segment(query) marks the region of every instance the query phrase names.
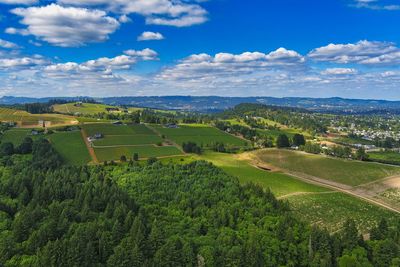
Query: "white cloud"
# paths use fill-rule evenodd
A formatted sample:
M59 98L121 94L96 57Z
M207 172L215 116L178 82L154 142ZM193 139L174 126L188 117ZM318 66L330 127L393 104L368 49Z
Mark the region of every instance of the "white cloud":
M113 12L124 14L139 14L145 16L147 24L165 25L169 26L184 27L203 23L207 21L207 11L198 4L200 1L161 0L58 0L59 3L80 6L99 6L104 7Z
M95 10L91 10L83 8L68 7L64 7L54 4L42 7L17 8L10 11L13 13L22 17L21 23L27 26L26 31L40 39L57 46L67 47L80 46L90 42L101 42L107 40L109 35L115 31L120 26L119 22L115 19L106 15L105 11ZM20 33L21 29L18 30L10 28L5 31L11 33Z
M157 52L150 49L145 49L143 50L129 50L125 51L123 55L120 55L112 58L104 57L92 60L90 60L80 64L73 62L62 63L49 65L45 67L45 71L57 71L62 72L71 71L78 72L82 71L95 72L109 72L113 70L129 69L139 61L146 61L157 60Z
M0 69L6 69L23 68L32 67L45 64L46 61L41 58L25 57L20 57L16 58L0 58Z
M351 5L357 8L362 8L374 10L382 10L393 11L400 10L400 5L396 4L382 4L380 0L354 0L354 4Z
M350 75L357 74L357 70L353 68L329 68L321 72L321 74L326 75Z
M329 62L343 64L354 63L370 65L384 65L397 64L400 60L400 49L392 43L386 42L360 41L354 44L332 44L312 50L308 55L309 58L321 62Z
M16 49L20 47L16 44L2 39L0 39L0 46L1 48L12 49Z
M127 23L132 22L131 18L130 18L126 15L125 14L121 15L118 19L118 21L121 23Z
M38 3L38 0L0 0L0 3L4 4L17 5L28 5Z
M6 27L5 33L14 35L16 34L24 36L30 35L30 32L26 29L19 29L11 27L7 28Z
M164 36L160 33L156 32L152 32L148 31L147 32L143 32L137 39L138 41L142 41L157 40L163 40L164 38Z

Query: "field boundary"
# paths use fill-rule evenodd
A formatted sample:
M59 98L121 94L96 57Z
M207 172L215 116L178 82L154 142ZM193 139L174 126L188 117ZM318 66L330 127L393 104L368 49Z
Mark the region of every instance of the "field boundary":
M81 132L82 138L83 138L87 148L91 157L93 162L96 164L100 163L99 162L96 154L93 147L91 145L87 138L86 132L82 129L81 128Z

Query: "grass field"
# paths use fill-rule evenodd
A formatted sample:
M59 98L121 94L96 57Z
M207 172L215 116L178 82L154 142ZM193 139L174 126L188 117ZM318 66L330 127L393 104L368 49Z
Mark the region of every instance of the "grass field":
M78 113L84 115L91 115L99 113L108 113L107 108L117 108L117 107L101 104L84 103L79 106L74 106L77 104L75 103L67 103L65 104L61 104L53 105L53 108L55 112L67 114L74 114ZM120 111L115 111L116 112L120 112L124 109L120 109Z
M114 135L110 136L105 136L105 138L95 141L94 144L96 146L112 146L119 145L117 146L132 145L140 145L155 144L163 142L162 138L156 135L120 135L122 136L117 135Z
M294 214L300 218L310 223L325 227L331 231L335 231L340 229L344 221L348 218L354 219L357 223L360 231L367 231L378 222L381 218L385 218L392 224L393 224L400 219L400 215L385 209L366 202L357 198L338 192L326 194L315 194L295 195L287 198L291 206Z
M60 114L31 114L25 111L6 108L0 108L0 121L6 121L15 122L23 127L35 127L42 126L37 123L41 120L51 122L50 126L56 126L63 125L76 124L77 120L74 117Z
M75 131L73 132L60 132L49 135L48 138L54 147L67 162L76 165L85 165L91 161L91 158L86 146L82 138L80 131Z
M297 180L289 176L282 173L270 172L253 167L247 160L241 159L237 156L231 154L211 153L212 152L199 156L199 159L203 159L211 162L217 166L222 168L228 173L238 178L243 183L253 182L262 186L265 188L270 188L277 197L298 192L317 192L330 191L327 189Z
M199 145L203 145L204 147L208 147L217 142L221 142L227 145L237 147L241 147L245 146L248 142L247 141L228 134L221 131L213 127L204 125L180 125L179 128L168 128L158 125L152 125L156 130L179 145L181 145L186 142L194 142Z
M153 157L165 157L178 155L182 155L182 153L179 149L174 146L165 146L159 147L152 145L145 145L141 146L132 146L128 147L128 146L104 148L100 148L96 147L95 150L97 157L100 162L114 160L119 160L122 155L126 156L129 160L132 157L134 153L138 153L140 159L143 159Z
M400 174L400 167L387 166L382 164L345 160L310 154L286 150L269 149L255 152L258 157L263 161L279 168L298 173L302 173L308 175L352 186L354 186L366 183L390 176Z
M16 146L22 143L23 139L26 137L31 137L33 140L34 138L35 137L30 135L31 131L30 129L21 129L15 128L4 132L4 133L1 138L1 143L10 142L14 144Z
M104 135L135 135L139 134L144 135L144 134L151 135L155 135L155 133L142 124L138 125L114 125L110 123L95 123L93 124L84 124L82 127L86 132L89 136L97 133L101 133Z
M370 160L375 161L384 161L389 162L393 164L400 164L400 154L399 152L391 151L383 151L381 152L370 152L368 153L369 157Z
M230 174L237 177L242 183L253 182L271 190L277 197L289 201L294 215L311 224L317 224L324 227L333 232L339 229L347 218L351 218L355 219L361 230L368 230L373 223L384 217L391 221L399 220L400 218L397 214L354 197L322 187L303 182L285 174L277 172L270 172L256 168L250 164L250 160L243 158L239 155L211 153L206 154L195 158L207 160L220 167ZM187 163L188 160L195 160L188 158L181 161L178 157L175 162Z

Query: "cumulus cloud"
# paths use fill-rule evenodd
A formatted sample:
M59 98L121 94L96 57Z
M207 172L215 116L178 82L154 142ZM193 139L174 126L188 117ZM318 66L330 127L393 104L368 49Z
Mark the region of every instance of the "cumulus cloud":
M6 28L5 33L14 35L16 34L24 36L30 35L30 32L26 29L19 29L12 27L8 27L10 28Z
M119 26L119 22L115 19L106 15L105 11L97 10L90 10L85 8L67 7L63 7L56 4L40 7L18 8L11 10L12 13L22 17L21 23L28 27L24 29L7 28L6 32L16 34L23 33L28 33L33 35L40 39L57 46L66 47L82 46L90 42L99 42L107 40L110 34L114 32Z
M164 38L164 36L160 33L156 32L152 32L148 31L147 32L143 32L137 39L138 41L142 41L157 40L163 40Z
M294 69L302 67L305 60L303 56L294 51L283 48L280 48L268 54L260 52L246 52L241 54L219 53L214 56L206 54L200 54L192 55L184 59L174 66L163 70L159 77L159 78L176 80L179 79L196 79L196 78L229 76L233 77L237 75L246 75L261 71L285 68L290 68Z
M27 57L19 57L15 58L0 58L0 69L10 69L23 68L27 68L45 64L45 60L41 58Z
M337 63L344 64L353 63L371 65L383 65L398 64L400 57L400 49L393 44L395 43L385 42L360 41L354 44L330 44L326 46L314 49L308 54L308 58L312 59L316 61Z
M113 70L129 69L139 61L144 61L157 60L157 52L150 49L146 49L142 50L129 50L125 51L123 55L120 55L112 58L104 57L92 60L90 60L80 64L73 62L54 64L45 67L45 71L72 72L70 71L79 72L81 71L86 72L101 72L108 73Z
M160 0L85 0L59 0L58 3L79 6L102 6L115 13L128 14L139 14L145 16L147 24L166 25L170 26L183 27L190 26L203 23L207 21L207 11L198 4L200 1Z
M2 48L11 49L15 49L20 47L16 44L2 39L0 39L0 47Z

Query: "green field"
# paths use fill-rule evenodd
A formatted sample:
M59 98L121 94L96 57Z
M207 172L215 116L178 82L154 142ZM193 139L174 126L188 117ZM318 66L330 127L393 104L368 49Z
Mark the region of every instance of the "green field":
M132 158L134 153L138 153L140 159L143 159L153 157L165 157L178 155L182 155L182 153L179 149L174 146L165 146L159 147L152 145L144 145L142 146L133 146L111 147L102 148L100 147L96 147L95 150L97 157L100 162L114 160L119 160L122 155L126 156L128 159Z
M199 159L203 159L211 162L217 166L222 168L228 173L238 178L243 183L253 182L262 186L265 188L269 188L277 197L298 192L316 192L331 191L328 189L324 188L300 181L282 173L276 172L270 172L253 167L247 160L239 159L238 156L230 154L210 153L212 152L199 156Z
M250 160L244 159L239 155L212 153L207 153L195 158L209 161L225 170L228 173L238 178L240 182L244 183L253 182L271 190L278 198L288 200L291 205L293 213L301 219L311 224L317 224L322 226L333 232L339 229L347 218L352 218L356 220L361 230L367 230L371 224L383 217L387 218L390 222L400 218L397 214L354 197L322 187L310 184L304 182L282 173L265 171L252 166ZM180 162L180 158L176 158L176 163ZM189 158L182 161L185 164Z
M95 123L91 124L84 124L82 127L89 136L93 135L97 133L101 133L106 136L109 135L138 135L136 134L145 135L143 134L151 135L155 135L155 133L142 124L132 125L114 125L110 123Z
M33 139L34 136L32 136L30 135L31 131L30 129L21 129L16 128L12 129L5 131L1 138L1 143L10 142L14 144L14 146L21 144L25 137L30 137Z
M348 218L354 219L357 223L360 231L368 231L377 222L382 218L386 218L392 225L400 219L400 215L346 194L338 192L323 194L312 194L296 195L288 197L292 210L296 216L312 224L315 224L326 228L331 231L336 231L340 229L344 221Z
M374 161L387 162L391 164L400 164L400 154L399 152L391 151L384 151L380 152L370 152L368 153L369 157L370 160Z
M0 121L4 121L15 122L21 126L28 127L39 127L39 121L41 120L51 122L50 126L55 125L55 126L60 125L76 124L77 120L73 117L59 114L31 114L25 111L6 108L0 108Z
M53 105L53 109L55 112L67 114L74 114L78 113L84 115L93 115L99 113L108 113L107 108L118 108L116 107L102 104L84 103L80 104L82 105L76 105L76 103L67 103L65 104L61 104ZM124 109L120 109L120 111L112 111L115 112L120 112Z
M97 146L109 146L140 145L155 144L164 142L162 138L156 135L120 135L122 136L117 135L113 135L111 136L105 136L105 138L94 141L94 145Z
M354 186L359 185L373 181L393 175L400 174L400 167L387 166L382 164L347 160L332 158L319 155L315 155L287 150L268 149L255 152L258 157L263 161L279 168L293 172L300 173L348 185Z
M85 165L91 161L91 158L85 143L82 138L80 131L75 131L73 132L59 132L49 135L48 138L54 147L67 162L76 165Z
M152 125L157 131L166 136L166 137L179 145L189 142L194 142L199 145L203 145L204 147L208 147L217 142L221 142L227 145L237 147L243 147L249 142L239 138L226 133L215 128L210 126L202 125L180 125L179 128L167 128L163 126L157 125Z

